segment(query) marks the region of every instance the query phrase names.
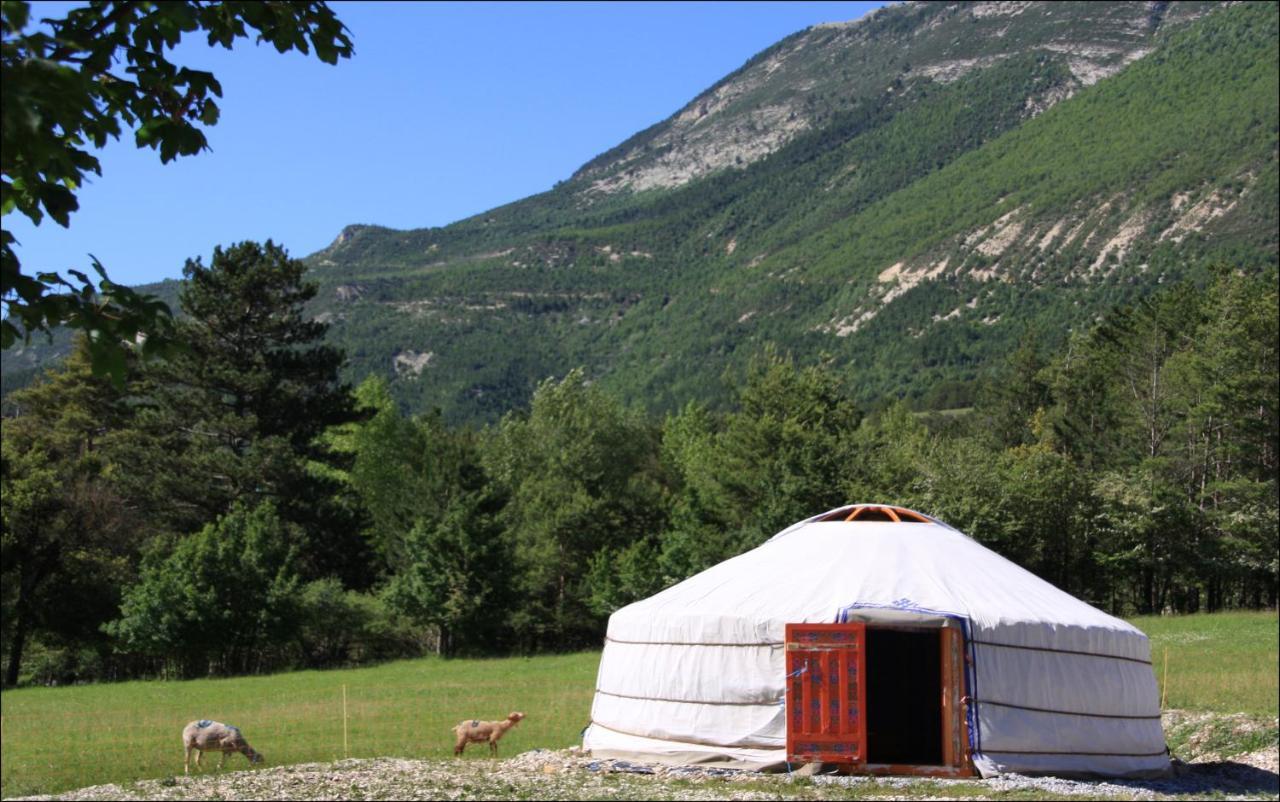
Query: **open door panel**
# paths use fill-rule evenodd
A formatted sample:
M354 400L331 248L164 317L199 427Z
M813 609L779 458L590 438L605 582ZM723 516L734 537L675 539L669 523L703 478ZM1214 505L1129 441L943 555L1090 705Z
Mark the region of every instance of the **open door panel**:
M786 665L787 755L790 762L829 762L859 765L866 763L865 628L861 623L837 624L788 624L785 631L786 649Z
M956 627L880 626L861 622L833 624L788 624L785 628L787 760L793 763L828 763L852 773L956 777L973 776L965 727L964 644L962 631ZM868 694L878 694L869 705Z

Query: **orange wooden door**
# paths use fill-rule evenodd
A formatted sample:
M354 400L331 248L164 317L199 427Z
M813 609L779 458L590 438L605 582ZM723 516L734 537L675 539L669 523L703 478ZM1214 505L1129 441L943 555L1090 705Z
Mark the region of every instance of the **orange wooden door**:
M785 629L787 682L786 687L787 742L788 761L866 764L865 625L860 623L835 624L787 624Z

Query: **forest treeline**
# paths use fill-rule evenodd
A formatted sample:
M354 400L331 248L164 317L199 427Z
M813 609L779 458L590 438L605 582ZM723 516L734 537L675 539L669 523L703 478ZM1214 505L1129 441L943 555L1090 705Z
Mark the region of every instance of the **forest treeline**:
M245 242L186 264L176 353L168 359L129 363L122 383L94 373L85 346L40 381L7 397L3 429L3 654L6 684L242 673L358 664L405 655L534 652L597 646L610 612L758 544L790 523L849 502L893 502L936 516L1074 595L1116 614L1276 606L1279 583L1277 273L1217 269L1205 283L1172 285L1048 350L1032 329L971 409L922 416L900 402L867 410L854 401L846 369L766 347L746 369L723 376L733 400L725 411L694 403L659 420L607 392L581 369L539 384L529 405L482 429L452 427L438 414L407 416L376 376L353 388L339 380L344 357L304 309L315 292L302 264L276 245Z

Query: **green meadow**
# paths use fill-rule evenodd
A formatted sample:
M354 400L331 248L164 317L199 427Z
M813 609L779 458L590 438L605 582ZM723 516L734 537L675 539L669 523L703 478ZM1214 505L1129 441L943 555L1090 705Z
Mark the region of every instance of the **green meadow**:
M1172 617L1140 617L1129 620L1150 636L1153 666L1165 697L1165 708L1233 713L1239 712L1274 718L1280 713L1280 630L1276 611L1238 612ZM1167 658L1167 685L1164 679Z
M500 758L538 747L560 749L580 742L580 734L588 722L599 652L537 657L475 660L418 659L361 669L293 672L268 676L174 682L143 681L58 688L28 688L2 693L2 761L0 797L44 793L97 784L183 774L182 728L191 720L209 718L240 726L252 746L265 755L267 765L369 757L444 758L453 755L452 727L464 719L499 719L518 709L528 716L499 743ZM474 744L467 747L466 759L488 759L488 745ZM239 770L249 765L243 755L230 755L226 767ZM204 770L217 765L219 755L205 755ZM346 727L344 743L344 687L346 695Z
M135 682L59 688L24 688L0 694L3 759L0 792L3 797L52 792L95 784L172 776L182 773L183 751L179 733L189 720L211 718L240 726L270 765L377 756L440 759L452 755L452 725L469 718L497 719L516 709L529 716L500 742L500 757L536 748L560 749L577 743L588 721L599 652L564 655L480 660L421 659L352 670L293 672L270 676L173 682ZM1277 716L1278 619L1275 611L1137 619L1133 622L1151 636L1154 670L1164 689L1164 655L1168 653L1167 708ZM466 760L488 759L484 745L471 745ZM249 764L241 755L228 757L228 768L243 769Z

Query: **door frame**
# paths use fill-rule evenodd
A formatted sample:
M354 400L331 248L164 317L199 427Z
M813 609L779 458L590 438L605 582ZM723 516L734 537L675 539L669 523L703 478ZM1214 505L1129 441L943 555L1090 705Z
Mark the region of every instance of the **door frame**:
M968 698L965 691L966 650L962 628L942 622L885 622L863 621L834 624L787 624L785 628L786 668L787 676L785 684L787 758L789 762L829 762L843 773L945 777L969 777L977 775L971 759L967 722ZM936 631L940 639L941 707L943 743L943 765L881 764L866 762L866 629L891 629L917 632ZM792 734L792 694L807 687L796 674L801 668L796 659L806 652L820 652L844 648L857 655L859 743L861 747L858 756L852 759L827 751L814 752L794 749L806 737L804 733ZM838 646L837 641L851 645Z

